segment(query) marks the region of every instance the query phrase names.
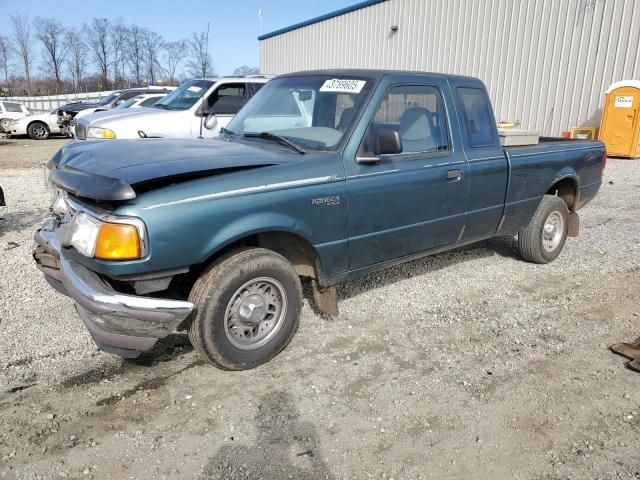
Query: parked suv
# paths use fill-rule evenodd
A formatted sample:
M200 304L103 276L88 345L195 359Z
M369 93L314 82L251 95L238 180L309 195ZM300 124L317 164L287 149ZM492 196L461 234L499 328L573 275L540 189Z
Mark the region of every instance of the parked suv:
M134 97L142 94L159 93L166 93L175 88L171 87L157 87L151 86L149 87L128 89L115 91L96 102L80 102L70 103L58 108L58 124L63 132L69 132L69 124L74 118L98 111L109 110Z
M261 76L249 77L226 77L214 79L195 79L185 83L154 104L152 108L114 110L111 115L88 118L77 118L76 123L76 136L77 140L96 139L117 139L138 138L142 136L157 137L191 138L202 137L215 137L245 104L269 79Z
M9 124L12 120L16 120L24 117L30 114L29 110L22 104L13 102L0 101L0 132L8 132L8 128Z

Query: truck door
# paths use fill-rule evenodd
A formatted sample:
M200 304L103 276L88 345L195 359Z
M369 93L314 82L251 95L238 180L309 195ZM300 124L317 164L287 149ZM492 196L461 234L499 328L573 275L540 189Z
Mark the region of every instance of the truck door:
M350 256L350 269L354 270L458 242L463 229L468 202L468 166L464 154L459 147L457 128L452 128L446 105L451 105L450 91L445 81L435 78L432 84L390 84L377 99L373 98L364 114L370 119L355 159L345 162L349 209L348 229ZM376 156L376 143L384 131L397 132L402 143L401 153ZM416 78L424 81L424 76Z
M488 237L494 235L498 228L502 218L509 172L508 162L498 138L497 127L490 101L484 86L479 80L462 78L451 78L450 82L461 127L464 151L469 165L469 180L470 184L469 209L462 241L471 241Z

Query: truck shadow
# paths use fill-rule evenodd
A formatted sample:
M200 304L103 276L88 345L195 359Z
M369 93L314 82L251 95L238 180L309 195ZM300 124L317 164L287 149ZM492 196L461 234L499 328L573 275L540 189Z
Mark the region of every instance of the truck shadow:
M359 279L347 282L338 287L338 300L352 298L365 291L378 288L404 280L417 277L435 272L463 262L476 260L497 255L518 261L522 261L517 251L517 240L512 236L501 236L448 251L440 254L424 257L369 274ZM305 296L312 305L313 299L310 288L305 288Z
M85 370L78 374L66 378L59 384L59 388L62 389L79 386L85 386L98 383L106 380L110 380L117 376L122 376L128 373L145 369L156 365L160 362L164 362L173 361L184 355L188 354L194 350L186 335L174 334L159 340L157 344L148 352L143 353L141 356L135 359L123 360L119 363L108 367L95 367Z
M320 441L316 426L310 422L302 420L292 395L285 390L270 392L262 398L255 415L256 437L252 445L234 444L234 437L229 437L229 444L222 446L208 461L204 468L201 479L233 479L237 478L292 479L300 480L309 479L334 479L322 455Z

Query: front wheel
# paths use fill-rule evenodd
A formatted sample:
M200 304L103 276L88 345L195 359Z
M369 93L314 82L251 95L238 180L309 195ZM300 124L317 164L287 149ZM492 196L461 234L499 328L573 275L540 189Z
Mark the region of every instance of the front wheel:
M11 121L11 119L7 118L4 118L0 119L0 133L4 132L8 133L9 131L9 125Z
M568 229L569 212L566 203L562 198L552 195L545 195L529 225L518 233L519 252L525 260L540 264L545 264L551 262L560 254L566 241Z
M195 313L189 329L189 337L193 346L212 364L227 370L243 370L253 368L270 360L287 346L297 330L302 306L302 290L298 274L290 263L279 254L262 248L251 248L233 252L221 258L203 272L194 285L190 297L195 306Z
M44 123L40 122L35 122L30 124L28 128L28 133L29 137L35 140L44 140L49 137L50 131L48 127Z

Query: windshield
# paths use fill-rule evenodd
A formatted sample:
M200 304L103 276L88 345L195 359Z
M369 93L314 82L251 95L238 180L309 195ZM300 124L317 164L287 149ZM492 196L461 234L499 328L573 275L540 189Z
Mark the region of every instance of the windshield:
M263 132L267 132L284 137L305 148L319 150L331 150L337 148L345 133L352 125L372 85L372 80L363 78L320 76L300 76L275 79L267 83L247 104L228 125L226 130L231 134L252 136Z
M100 99L98 103L98 105L106 105L110 103L122 94L118 92L117 93L113 93L107 96Z
M157 102L152 106L155 108L161 108L169 110L186 110L193 106L211 87L215 83L208 80L192 80L184 84Z

